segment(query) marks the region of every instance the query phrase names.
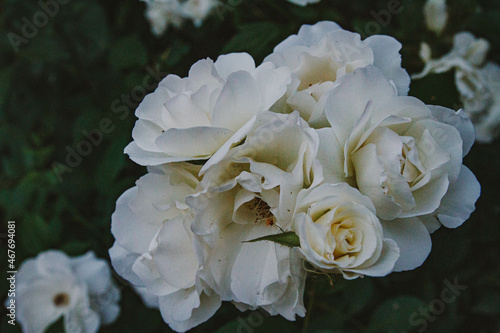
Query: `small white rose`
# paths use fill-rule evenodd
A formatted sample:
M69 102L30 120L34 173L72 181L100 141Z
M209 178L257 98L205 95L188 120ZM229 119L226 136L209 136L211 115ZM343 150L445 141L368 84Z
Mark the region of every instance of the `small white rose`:
M344 183L324 184L310 190L304 190L299 194L294 219L294 228L300 239L300 250L308 262L322 271L332 273L342 273L345 278L350 279L365 275L372 276L385 276L392 271L395 263L399 256L399 249L395 241L384 237L382 226L376 215L376 210L369 198L364 196L357 190Z
M104 260L96 258L94 253L90 252L82 256L71 258L61 251L51 250L39 254L36 258L27 260L22 263L16 276L17 280L17 290L16 303L18 307L18 319L23 328L24 332L42 333L52 324L63 316L66 331L73 332L93 333L98 331L101 324L109 324L117 319L119 312L118 302L120 298L120 292L112 280L110 268Z

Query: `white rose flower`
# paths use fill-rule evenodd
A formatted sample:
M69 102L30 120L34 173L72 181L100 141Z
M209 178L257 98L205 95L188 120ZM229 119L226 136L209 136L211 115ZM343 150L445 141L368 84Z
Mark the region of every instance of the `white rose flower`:
M434 32L438 35L440 35L444 29L447 23L448 19L448 15L447 11L446 0L427 0L427 1L424 7L424 17L426 25L429 30Z
M278 68L270 63L264 63L256 68L252 57L245 53L221 55L215 63L209 59L199 61L192 66L186 79L173 75L168 75L159 85L155 92L147 95L136 111L137 121L132 134L134 141L126 147L125 152L137 163L143 165L157 165L170 162L208 159L249 120L255 115L270 108L284 94L291 79L291 72L286 67Z
M256 238L291 230L291 221L295 205L295 199L300 190L321 181L321 168L315 158L318 147L318 138L314 130L308 127L297 112L287 115L264 112L255 117L239 131L244 133L244 141L235 147L223 148L206 163L207 168L200 186L201 192L188 198L187 202L197 213L192 229L198 236L200 255L204 257L201 275L223 300L236 302L239 309L254 309L260 306L273 315L279 314L292 321L296 315L303 316L305 312L302 301L305 277L302 262L296 250L271 242L244 243Z
M274 52L264 60L280 66L288 66L294 74L294 79L288 88L286 95L272 109L282 113L298 110L303 118L313 127L317 128L329 126L323 110L327 93L337 86L337 80L356 69L372 65L378 67L397 88L400 95L406 95L409 89L410 78L405 70L401 68L400 43L392 37L377 35L362 40L359 34L343 30L336 23L325 21L310 25L303 25L297 35L292 35L275 47Z
M480 185L470 170L462 165L462 159L468 152L474 141L474 133L470 121L463 113L440 107L427 106L416 98L398 95L394 87L376 67L359 69L344 77L338 87L329 94L326 104L326 114L331 127L319 130L321 159L326 179L333 168L327 164L339 165L339 156L343 164L344 178L372 200L376 208L378 218L393 221L383 222L385 235L400 244L401 256L396 265L396 270L412 269L422 263L430 250L430 240L422 222L433 232L442 224L448 227L457 227L470 216L480 192ZM427 244L428 250L422 251L419 257L409 255L406 246L410 245L408 239Z
M300 239L300 249L307 261L322 271L330 273L342 273L346 279L352 279L363 275L374 276L384 276L392 272L395 263L399 256L399 249L395 241L384 237L382 225L376 215L376 211L370 199L345 183L331 184L326 183L309 190L302 190L298 196L294 219L294 228Z
M178 0L141 0L146 2L147 7L145 11L145 16L150 24L152 33L157 36L163 35L167 29L170 24L176 27L180 27L184 19L180 16L181 6Z
M221 305L220 297L213 293L198 276L199 264L193 245L193 234L190 229L193 217L192 212L185 202L185 197L194 193L199 181L197 177L200 168L187 163L173 163L160 167L152 168L150 173L138 180L137 186L128 190L118 199L116 210L112 216L112 232L116 239L114 246L109 250L113 266L118 273L137 287L143 288L141 294L146 304L154 307L157 303L163 318L175 331L185 331L209 319ZM157 298L155 302L153 295Z
M116 320L119 313L119 307L117 303L120 298L120 292L112 280L110 268L104 260L96 258L92 251L80 257L71 258L61 251L51 250L39 254L36 258L26 260L20 267L16 276L17 282L17 289L16 302L18 319L22 326L24 332L35 333L41 333L63 316L66 332L79 332L90 333L97 332L101 324L109 324ZM8 298L5 305L9 304Z

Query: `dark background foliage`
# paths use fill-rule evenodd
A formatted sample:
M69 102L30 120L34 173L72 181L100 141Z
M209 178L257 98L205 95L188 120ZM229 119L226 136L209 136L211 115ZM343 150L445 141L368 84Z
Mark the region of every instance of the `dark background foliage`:
M376 32L393 36L403 43L403 66L412 74L423 67L418 54L420 42L425 41L431 45L435 56L448 52L454 33L467 30L491 42L490 59L500 63L500 5L497 0L450 0L450 22L440 39L425 29L422 12L423 0L400 0L401 12L388 18L378 15L398 0L323 1L319 4L301 8L283 0L225 0L199 30L188 22L179 30L171 29L161 39L153 36L143 15L145 4L136 0L108 1L69 1L26 43L18 44L18 53L9 41L8 32L22 36L23 16L30 20L40 8L35 0L0 0L0 195L1 271L6 272L6 225L8 220L16 220L16 265L46 249L60 249L71 255L79 255L93 249L98 256L109 260L107 252L114 240L110 232L110 219L117 197L147 171L123 155L123 149L130 140L135 118L132 112L143 97L141 89L148 82L148 93L155 88L151 83L169 73L185 76L190 66L199 59L236 51L248 51L259 63L284 37L297 32L301 24L333 19L346 29L368 35ZM326 276L310 275L306 291L307 318L291 322L259 312L240 313L230 304L225 304L212 319L196 328L192 332L382 332L500 332L500 219L499 186L500 144L499 140L489 145L475 145L465 161L482 183L482 195L470 220L456 230L442 228L433 235L433 251L423 266L410 272L392 274L383 278L365 278L352 281L335 280L332 287ZM122 314L114 325L102 328L101 332L169 332L158 311L147 309L128 285L117 277L123 289ZM412 83L410 94L432 104L460 108L452 73L429 77ZM100 128L102 119L109 119L101 143L91 146L91 152L80 160L69 153L87 139L84 133ZM467 287L441 310L439 300L450 281ZM6 273L0 273L0 299L5 299L7 287ZM0 332L13 331L2 311ZM60 322L51 331L61 332ZM68 158L74 167L66 168Z

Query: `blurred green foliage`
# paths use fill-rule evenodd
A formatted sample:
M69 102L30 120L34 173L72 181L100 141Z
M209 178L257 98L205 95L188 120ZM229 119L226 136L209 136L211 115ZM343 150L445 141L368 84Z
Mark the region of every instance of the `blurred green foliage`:
M5 233L7 220L17 221L16 265L46 249L60 249L71 255L78 255L92 249L101 257L109 259L107 252L114 240L110 232L110 219L117 197L147 171L123 155L123 149L130 140L135 118L132 113L146 91L153 91L154 85L145 89L145 82L152 82L168 73L184 76L195 61L208 57L215 59L221 53L247 51L259 62L272 51L274 45L299 29L302 24L333 19L346 29L366 33L367 24L377 22L374 15L387 8L389 0L360 1L324 0L319 4L301 8L283 0L225 1L198 30L188 22L179 30L170 29L162 38L153 37L143 15L145 4L137 0L115 1L70 1L32 38L16 52L9 40L8 32L21 34L23 16L29 18L40 9L36 1L1 0L0 5L0 153L0 209L1 233ZM410 332L418 330L429 332L500 332L500 217L499 186L500 144L498 140L490 145L475 145L465 162L477 176L482 185L482 196L471 219L456 230L440 229L433 236L433 250L425 265L413 271L393 274L383 278L365 278L352 281L336 280L331 283L325 276L311 275L306 290L307 318L291 322L259 312L241 313L230 304L225 304L210 321L196 328L192 332L375 332ZM456 32L468 30L491 42L490 59L500 63L500 3L496 0L450 0L450 22L440 39L424 28L422 10L424 0L401 0L401 13L391 17L387 25L378 24L378 32L396 37L402 43L403 66L412 74L423 67L418 55L420 42L427 41L437 56L446 53ZM158 311L147 309L127 284L118 278L123 286L122 314L114 325L102 328L102 332L169 332ZM452 74L434 76L412 83L410 94L430 103L460 108ZM69 169L62 167L67 161L69 151L77 149L87 133L100 128L102 119L109 119L108 133L102 133L102 142L91 146L90 153ZM430 305L455 278L467 288L437 316L429 312ZM3 311L0 332L8 332L11 328ZM5 272L6 250L2 244L0 266ZM0 281L1 299L5 299L6 281L3 277Z

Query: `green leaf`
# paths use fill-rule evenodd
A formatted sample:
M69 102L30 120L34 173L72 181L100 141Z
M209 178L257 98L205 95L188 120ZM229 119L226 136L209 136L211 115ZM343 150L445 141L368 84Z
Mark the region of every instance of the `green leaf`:
M61 41L52 27L48 26L45 28L40 30L38 34L30 40L25 49L21 50L21 54L32 63L38 63L42 62L51 63L55 63L64 61L70 58L67 48Z
M81 255L82 254L89 250L91 246L90 246L89 242L76 240L70 240L65 243L60 249L62 251L71 256Z
M239 31L223 48L222 53L237 52L248 51L258 60L271 52L274 46L282 37L282 33L279 26L278 26L272 22L258 22L244 25L239 27Z
M419 309L425 309L427 306L422 300L412 296L401 296L399 297L393 298L386 301L380 305L373 315L370 322L370 327L372 332L397 333L408 330L414 329L412 318L415 316L420 316Z
M367 277L363 278L359 278L354 280L347 281L346 288L342 291L343 295L346 299L351 301L347 305L347 310L351 313L355 313L359 312L365 308L372 299L374 292L374 288L373 283L371 278Z
M59 220L54 219L49 222L45 220L39 215L27 215L23 220L16 223L18 230L16 233L19 237L17 238L21 248L25 249L28 254L34 255L49 248L59 241L61 230L61 224Z
M11 75L13 71L13 67L8 67L1 70L0 71L0 106L2 105L8 94L10 85Z
M500 313L500 293L496 292L495 293L491 293L483 296L472 308L472 312L484 315L495 315Z
M111 48L109 55L109 62L111 66L117 69L129 68L136 66L144 66L147 61L147 53L141 41L137 35L132 35L134 36L125 37L117 41Z
M126 164L126 160L125 155L123 151L128 142L128 137L120 137L115 140L109 147L104 155L101 162L96 171L96 186L100 192L104 194L109 193L110 187L115 179L119 174Z
M243 242L245 243L261 241L270 241L291 247L300 247L300 240L298 236L293 232L289 231L291 232L285 232L278 234L261 237L252 240L246 241Z
M72 48L78 53L79 59L83 64L87 64L93 61L109 47L110 34L107 22L106 14L102 6L95 1L85 1L72 4L73 6L64 11L65 17L60 28L60 32L68 42L72 44Z

